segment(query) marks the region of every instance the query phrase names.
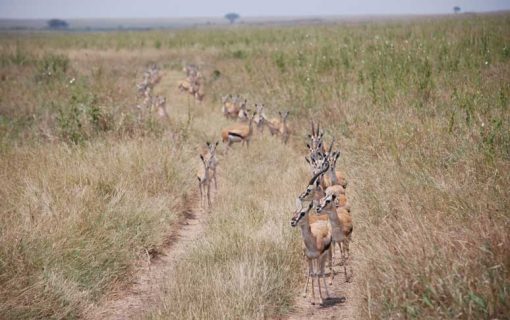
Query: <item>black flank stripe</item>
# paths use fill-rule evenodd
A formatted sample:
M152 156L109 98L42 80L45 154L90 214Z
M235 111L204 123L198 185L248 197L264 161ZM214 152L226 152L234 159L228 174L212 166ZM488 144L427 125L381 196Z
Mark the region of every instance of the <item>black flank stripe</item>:
M243 138L243 136L239 134L233 132L229 132L228 135L237 136L235 137Z

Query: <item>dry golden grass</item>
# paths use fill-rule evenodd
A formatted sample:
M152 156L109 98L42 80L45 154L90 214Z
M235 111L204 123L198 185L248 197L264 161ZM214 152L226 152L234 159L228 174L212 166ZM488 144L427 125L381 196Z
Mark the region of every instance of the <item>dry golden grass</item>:
M96 142L79 149L62 145L51 145L11 150L2 155L0 163L0 174L3 186L1 190L1 226L2 288L0 292L2 313L6 318L73 317L79 315L80 309L98 298L113 286L124 282L132 270L132 266L141 252L158 250L165 240L172 225L179 219L184 199L191 194L188 176L191 170L184 160L188 155L168 140L139 139L125 142Z
M338 166L347 173L355 227L353 247L355 290L350 297L358 319L377 318L460 319L504 318L509 314L510 144L510 50L509 15L440 19L281 28L248 28L136 33L29 35L21 37L2 35L3 45L0 51L0 197L0 313L9 318L78 317L85 304L96 301L113 286L125 284L144 248L159 247L177 216L180 196L196 189L192 173L201 143L219 139L219 130L229 122L221 117L220 96L230 93L242 94L252 102L265 103L269 118L284 110L290 110L289 123L295 133L287 147L267 138L255 141L250 151L237 148L221 161L220 194L216 199L203 239L181 264L176 281L167 284L168 293L152 311L151 317L260 318L277 316L290 310L300 273L299 236L288 225L292 200L307 179L303 166L304 138L310 115L321 120L328 139L335 136L342 153ZM148 113L137 111L134 86L147 62L160 62L166 73L156 94L166 94L171 121L163 124ZM205 102L201 105L176 94L177 73L185 61L201 64L207 80Z

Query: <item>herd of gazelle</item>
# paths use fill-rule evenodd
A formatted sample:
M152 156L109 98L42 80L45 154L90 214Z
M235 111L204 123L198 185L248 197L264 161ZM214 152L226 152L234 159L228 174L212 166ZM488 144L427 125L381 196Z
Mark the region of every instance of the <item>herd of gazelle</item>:
M183 70L186 74L186 78L178 82L178 87L181 92L186 92L195 97L196 100L200 102L203 100L205 93L204 95L203 77L197 65L190 64L185 66Z
M254 104L255 110L251 115L251 110L247 108L247 99L237 96L229 95L222 97L222 111L225 117L231 119L236 119L240 122L224 128L221 132L222 141L230 147L234 142L240 142L248 146L253 132L253 126L255 125L260 133L263 133L265 125L269 128L270 134L280 136L283 142L287 143L291 132L287 122L289 112L279 112L279 118L268 119L264 112L264 104Z
M304 254L308 262L309 269L303 294L306 298L310 278L312 283L312 304L316 303L314 282L317 282L319 292L320 304L324 302L320 279L321 277L327 299L329 296L325 276L325 264L329 259L330 279L331 285L335 274L333 267L333 254L337 244L340 251L340 263L343 267L346 281L350 281L352 274L352 267L348 276L349 245L352 235L353 227L349 204L345 192L347 182L343 173L336 170L336 163L340 153L333 151L334 139L328 150L324 148L323 135L318 124L316 130L312 121L312 132L309 136L310 142L307 146L309 150L309 156L305 158L310 166L312 177L305 189L298 197L296 201L297 208L290 223L294 227L299 226L302 234Z
M162 118L168 118L168 114L166 108L166 98L163 96L153 96L152 92L154 88L160 81L162 77L159 67L155 64L151 64L146 70L143 75L143 81L137 84L137 88L138 94L142 99L141 104L137 105L137 108L141 110L148 110L151 112L156 110L158 115Z
M264 125L268 125L272 136L276 134L281 136L284 143L288 141L290 130L287 122L288 112L280 113L280 119L274 119L268 120L263 112L264 105L255 104L255 111L250 115L250 110L246 108L247 100L236 97L229 96L228 99L224 97L222 100L223 104L223 112L226 117L236 119L239 121L221 130L221 137L223 142L230 148L233 143L240 142L248 147L253 133L254 123L262 135ZM197 173L201 202L202 206L211 206L210 196L211 182L214 181L215 186L215 190L217 189L216 172L218 161L216 154L216 149L219 142L213 143L207 142L206 147L200 154L200 162ZM235 116L233 110L236 109Z
M352 238L353 226L350 205L345 194L347 184L346 175L336 169L336 164L341 152L333 150L334 139L327 149L323 140L324 134L321 130L318 123L316 128L312 120L311 127L311 132L307 146L309 153L305 158L310 167L312 177L305 189L296 200L296 210L291 220L291 226L300 228L303 241L303 252L309 265L303 295L306 299L310 279L312 284L312 296L311 303L316 305L315 286L316 282L319 292L319 303L323 305L324 299L321 288L321 277L326 297L329 298L328 288L325 271L326 262L329 262L330 286L335 276L334 266L334 249L338 246L340 254L339 265L343 266L344 275L347 282L352 278L352 269L349 262L350 255L349 244ZM268 119L264 112L264 104L254 104L255 110L252 114L247 105L247 100L239 96L229 95L222 97L222 112L226 118L237 120L238 122L222 129L221 134L222 141L227 144L227 149L237 142L248 146L254 130L254 125L261 134L267 126L271 135L276 135L281 137L283 143L287 143L291 132L287 123L288 112L279 112L279 118ZM219 142L213 143L207 142L206 147L200 154L200 162L197 172L201 206L211 206L210 192L212 181L217 191L216 173L218 164L216 152ZM187 76L186 80L179 82L179 89L188 92L193 95L200 101L203 97L203 91L199 91L201 74L195 66L189 66L185 68Z

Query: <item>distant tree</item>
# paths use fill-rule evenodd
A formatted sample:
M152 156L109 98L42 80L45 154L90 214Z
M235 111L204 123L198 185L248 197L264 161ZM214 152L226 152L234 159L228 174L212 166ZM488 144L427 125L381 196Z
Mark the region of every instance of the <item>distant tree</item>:
M48 21L47 20L47 24L50 29L65 29L69 26L67 22L63 20L59 19L52 19Z
M225 16L226 19L230 21L230 22L232 25L235 21L236 20L240 18L240 15L236 13L227 13Z
M453 9L455 14L460 13L461 12L461 8L459 6L455 6Z

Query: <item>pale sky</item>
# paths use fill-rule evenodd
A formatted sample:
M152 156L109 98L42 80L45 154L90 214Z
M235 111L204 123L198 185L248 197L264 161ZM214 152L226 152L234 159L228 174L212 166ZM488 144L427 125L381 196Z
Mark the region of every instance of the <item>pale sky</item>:
M44 19L55 18L150 18L185 17L221 17L228 12L236 12L243 16L299 16L322 15L354 15L377 14L422 14L451 13L454 6L460 6L463 11L481 12L487 11L510 10L510 0L362 0L216 0L0 0L0 18L39 18Z

